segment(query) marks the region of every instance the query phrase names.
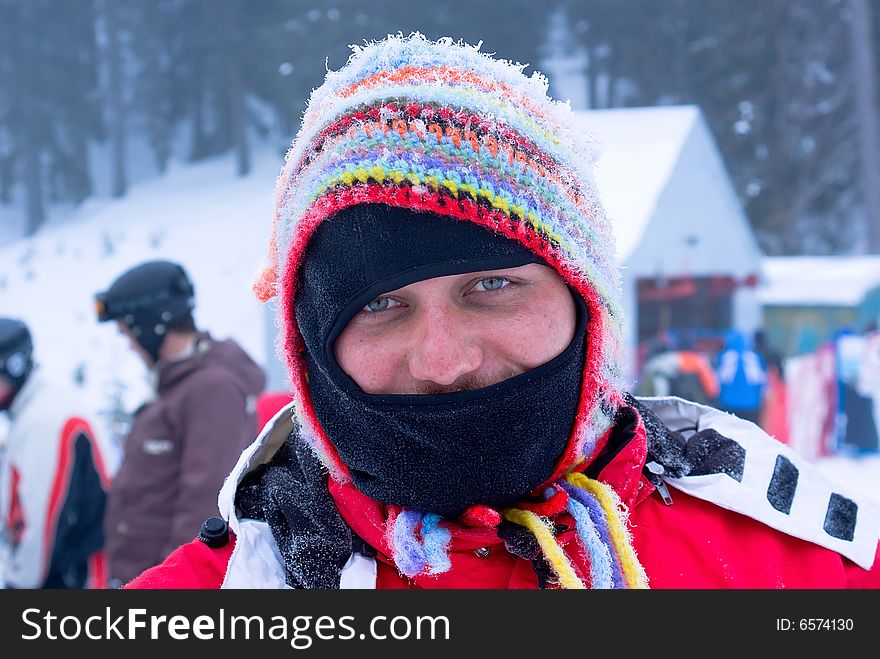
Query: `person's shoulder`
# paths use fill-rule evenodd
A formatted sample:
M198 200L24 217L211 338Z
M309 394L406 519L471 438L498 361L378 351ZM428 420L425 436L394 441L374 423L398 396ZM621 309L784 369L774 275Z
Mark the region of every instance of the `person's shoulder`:
M53 378L42 372L35 372L29 379L21 393L24 399L19 412L22 423L38 423L42 426L52 425L57 426L59 430L64 426L73 423L86 424L94 430L96 414L83 393L73 383L67 384L57 378Z
M214 392L238 389L236 374L223 361L212 358L197 358L185 376L174 386L181 388L184 392L189 391L202 395L206 392Z
M661 422L664 427L671 430L686 429L703 429L716 426L720 421L722 425L733 424L734 430L752 432L757 428L752 424L711 406L675 396L648 397L642 396L637 396L633 399L636 407L643 417L648 416Z
M241 360L253 362L254 360L244 347L234 338L230 337L220 338L216 338L206 333L205 338L207 341L208 351L213 359L240 361Z
M195 367L189 375L187 380L202 383L206 381L221 386L235 386L251 394L258 394L265 385L265 375L262 369L235 340L230 338L219 340L208 337L205 346L204 352L197 356Z

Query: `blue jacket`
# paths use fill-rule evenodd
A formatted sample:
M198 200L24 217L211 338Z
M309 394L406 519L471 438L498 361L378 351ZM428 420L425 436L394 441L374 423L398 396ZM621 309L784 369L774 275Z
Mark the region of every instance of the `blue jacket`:
M763 391L766 384L766 366L762 357L748 346L745 336L737 330L732 330L727 334L725 348L718 356L716 365L720 387L718 400L723 407L736 409L755 410L760 407Z

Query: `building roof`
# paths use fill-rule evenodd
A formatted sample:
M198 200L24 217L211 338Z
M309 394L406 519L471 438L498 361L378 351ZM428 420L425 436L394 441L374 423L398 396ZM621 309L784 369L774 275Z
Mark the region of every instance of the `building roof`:
M861 303L867 293L874 288L880 286L880 256L797 256L793 257L766 257L762 262L765 280L758 289L759 300L766 306L856 306Z
M699 107L692 105L581 111L576 113L584 128L595 137L599 153L595 170L597 186L607 214L613 223L617 240L618 257L624 263L638 245L654 213L659 198L678 160L683 146L700 116Z

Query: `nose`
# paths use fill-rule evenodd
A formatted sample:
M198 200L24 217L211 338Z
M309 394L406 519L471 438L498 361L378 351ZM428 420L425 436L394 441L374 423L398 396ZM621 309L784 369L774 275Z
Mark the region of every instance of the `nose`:
M468 322L453 305L444 305L424 310L418 320L420 326L409 352L409 373L414 379L424 382L431 382L445 386L451 385L463 376L477 371L483 362L483 352L478 340Z

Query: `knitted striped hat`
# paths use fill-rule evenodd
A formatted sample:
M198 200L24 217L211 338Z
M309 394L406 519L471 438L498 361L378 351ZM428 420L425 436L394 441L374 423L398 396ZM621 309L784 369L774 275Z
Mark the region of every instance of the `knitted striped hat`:
M344 208L363 203L387 204L474 222L524 245L557 269L561 276L584 297L589 313L583 392L572 437L552 477L556 479L582 458L591 459L621 400L621 285L612 232L598 197L592 176L593 152L588 138L575 127L570 107L547 97L547 80L538 72L527 78L520 65L491 58L474 47L444 39L434 43L417 34L392 37L355 50L342 70L328 73L324 83L313 92L278 181L269 262L253 287L262 301L279 294L280 347L289 365L301 429L336 478L346 480L347 470L318 423L308 397L302 341L293 313L298 269L311 234L321 222Z

